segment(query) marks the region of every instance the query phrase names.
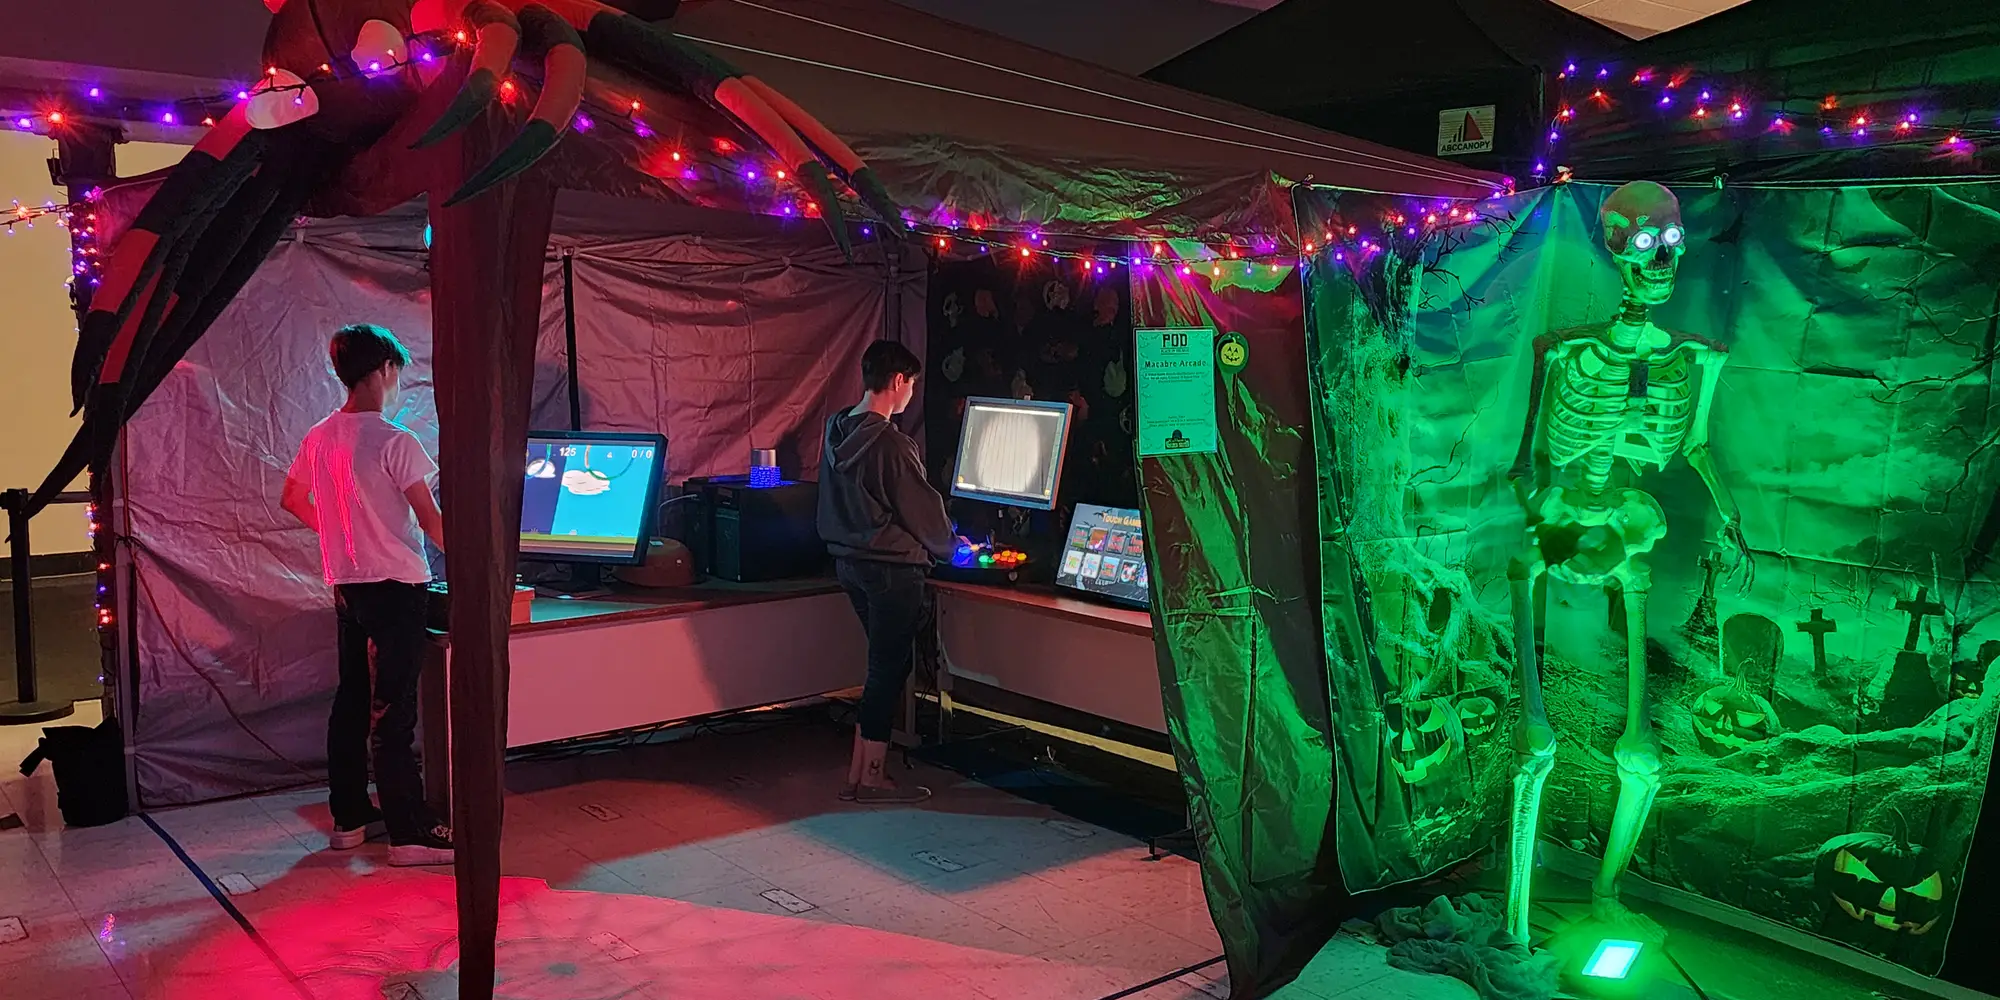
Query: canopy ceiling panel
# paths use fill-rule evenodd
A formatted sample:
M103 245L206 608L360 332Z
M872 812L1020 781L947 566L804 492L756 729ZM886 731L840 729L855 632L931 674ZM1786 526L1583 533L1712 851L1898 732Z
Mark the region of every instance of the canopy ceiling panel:
M1474 198L1492 191L1494 177L1319 130L1067 58L879 0L715 0L684 5L673 27L799 99L836 133L870 139L873 155L903 147L909 136L929 136L971 148L1037 150L1071 166L1143 166L1171 174L1198 188L1221 177L1263 174L1363 190Z

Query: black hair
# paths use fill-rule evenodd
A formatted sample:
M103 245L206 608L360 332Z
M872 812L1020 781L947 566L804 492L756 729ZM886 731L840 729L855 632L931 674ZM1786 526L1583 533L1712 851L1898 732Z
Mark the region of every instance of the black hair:
M342 327L333 335L329 349L331 362L338 379L349 389L389 363L401 369L411 364L411 356L391 331L373 324L359 323Z
M878 340L867 348L863 355L861 364L864 387L869 392L881 392L887 390L894 376L900 374L914 379L922 372L922 364L910 349L899 343L887 340Z

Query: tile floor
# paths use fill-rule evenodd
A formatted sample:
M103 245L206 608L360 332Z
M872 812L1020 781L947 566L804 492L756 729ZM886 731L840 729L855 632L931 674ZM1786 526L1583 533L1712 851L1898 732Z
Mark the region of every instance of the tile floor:
M832 730L798 726L511 766L501 931L501 995L518 1000L588 1000L726 997L748 1000L1099 1000L1220 956L1195 864L1174 856L1152 862L1140 843L950 773L919 768L937 797L919 809L871 809L840 804L830 795L845 749ZM445 871L388 869L380 842L344 854L326 850L327 816L319 788L159 812L98 829L63 830L48 770L26 779L0 769L0 817L16 813L24 825L0 831L0 995L12 1000L186 1000L224 996L246 1000L430 1000L451 995L455 958L453 883ZM1390 970L1379 948L1337 937L1283 1000L1465 1000L1473 992L1459 983ZM1138 1000L1226 998L1226 972L1218 961L1128 996ZM37 730L0 729L0 764L24 757ZM241 919L216 902L202 879L215 883ZM79 726L96 722L94 706L79 706Z

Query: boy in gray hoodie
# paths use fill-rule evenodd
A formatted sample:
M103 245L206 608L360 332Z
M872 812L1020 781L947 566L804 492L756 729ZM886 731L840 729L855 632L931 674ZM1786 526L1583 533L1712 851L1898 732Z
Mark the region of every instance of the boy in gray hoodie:
M928 788L898 786L884 768L896 702L912 668L913 644L924 606L927 574L934 560L950 560L959 542L940 495L929 483L915 442L889 420L909 406L922 365L908 347L887 340L873 343L862 356L864 397L856 406L831 416L826 425L819 482L818 530L835 562L837 578L868 633L868 665L850 767L840 799L868 803L914 803L929 797Z

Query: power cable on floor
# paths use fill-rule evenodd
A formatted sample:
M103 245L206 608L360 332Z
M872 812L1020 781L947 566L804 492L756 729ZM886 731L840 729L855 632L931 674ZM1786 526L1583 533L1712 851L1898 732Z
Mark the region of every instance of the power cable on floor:
M283 975L303 1000L317 1000L301 978L289 968L275 950L226 894L199 866L184 849L149 813L139 812L139 816L197 879L228 915L233 919L265 956Z
M1118 991L1101 998L1099 1000L1117 1000L1137 994L1174 980L1180 977L1223 961L1226 956L1218 955L1209 959L1162 975L1153 979Z

